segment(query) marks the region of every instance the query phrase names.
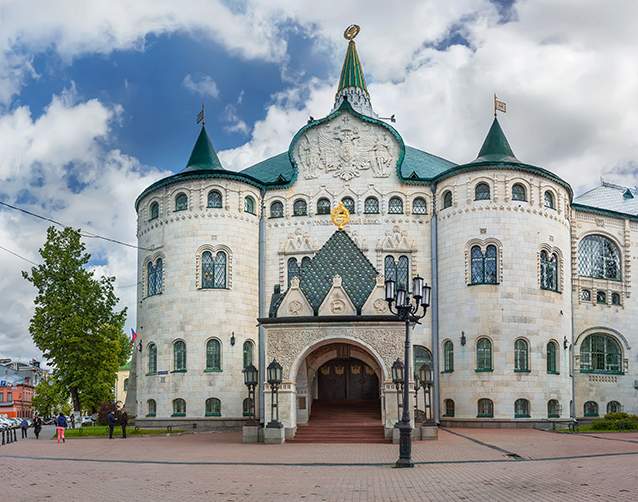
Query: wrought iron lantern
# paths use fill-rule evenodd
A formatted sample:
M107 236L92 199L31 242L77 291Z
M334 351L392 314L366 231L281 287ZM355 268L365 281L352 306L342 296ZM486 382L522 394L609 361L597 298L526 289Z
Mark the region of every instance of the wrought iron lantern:
M271 428L281 428L284 426L279 422L278 401L278 388L282 381L282 366L274 358L267 368L267 381L271 388L271 420L266 427Z
M403 382L403 371L404 369L403 364L398 358L393 364L391 369L392 375L392 381L395 386L399 387Z
M250 407L250 420L251 426L255 421L255 389L258 383L258 371L256 367L252 364L243 369L244 379L244 383L248 388Z
M273 361L268 365L267 370L267 379L268 383L272 386L279 386L282 382L282 372L283 368L274 358Z

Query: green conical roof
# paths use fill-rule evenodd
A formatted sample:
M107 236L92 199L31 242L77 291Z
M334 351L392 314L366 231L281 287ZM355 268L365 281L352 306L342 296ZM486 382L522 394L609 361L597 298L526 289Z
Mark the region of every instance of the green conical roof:
M491 127L485 139L477 158L474 162L519 162L512 150L496 117L495 117Z
M185 171L200 170L223 169L220 161L208 136L204 126L202 126L201 130L188 161Z
M349 40L348 46L340 77L337 93L344 89L351 87L357 87L368 93L366 85L362 66L357 53L355 44L353 40Z

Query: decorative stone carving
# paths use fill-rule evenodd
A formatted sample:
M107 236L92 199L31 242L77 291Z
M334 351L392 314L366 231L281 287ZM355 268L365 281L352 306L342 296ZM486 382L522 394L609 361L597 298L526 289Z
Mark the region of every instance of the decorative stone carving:
M333 283L331 288L319 308L319 315L356 315L356 308L344 289L342 285L342 278L337 275L333 277Z
M299 286L300 282L299 277L292 277L291 284L282 301L278 309L277 314L278 317L285 317L308 316L313 315L313 310L310 304L301 290Z
M383 251L402 252L408 253L409 252L413 252L416 248L416 243L408 238L408 232L405 230L401 230L399 226L394 226L392 231L386 232L384 237L379 240L377 246L377 250Z
M314 253L318 247L317 243L312 238L309 233L304 232L300 229L296 229L294 232L289 234L287 238L282 244L280 250L280 254L288 255L291 254L301 254Z
M382 178L388 177L396 165L399 154L399 144L391 134L382 127L367 123L347 113L343 114L331 121L310 129L302 136L293 151L293 158L299 168L301 175L306 179L314 179L324 172L347 181L360 176L362 171L371 170L373 177Z
M375 287L366 301L362 308L362 315L389 315L389 309L385 297L384 279L383 275L377 275Z

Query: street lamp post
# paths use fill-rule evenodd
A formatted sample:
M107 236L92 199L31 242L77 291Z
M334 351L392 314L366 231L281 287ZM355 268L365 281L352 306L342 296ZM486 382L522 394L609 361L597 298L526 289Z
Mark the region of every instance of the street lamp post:
M402 417L399 423L400 438L399 443L399 458L394 467L401 468L414 466L411 457L411 438L412 428L410 424L409 387L410 365L409 359L411 342L410 338L412 326L425 316L430 303L431 287L427 285L421 277L417 276L413 278L411 298L408 291L402 287L396 288L395 280L389 279L385 281L385 298L391 313L405 323L404 366L403 377L403 402Z
M250 407L250 414L249 425L256 425L255 414L255 389L258 383L258 370L252 363L243 370L244 376L244 382L248 389L248 396Z
M433 384L432 373L432 367L428 364L424 364L419 368L418 375L418 379L422 388L424 389L424 412L425 414L424 423L429 424L433 423L432 404L432 396L431 389Z
M404 380L403 375L404 368L402 362L398 359L393 363L392 368L392 380L396 390L397 404L397 422L396 426L398 426L400 419L401 412L400 395L400 390Z
M282 366L274 358L267 368L267 380L271 388L271 421L267 424L267 428L282 428L282 424L279 422L278 399L278 388L282 381Z

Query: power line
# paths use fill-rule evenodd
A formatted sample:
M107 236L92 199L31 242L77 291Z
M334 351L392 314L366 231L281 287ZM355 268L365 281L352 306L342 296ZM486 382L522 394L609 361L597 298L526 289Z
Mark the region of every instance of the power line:
M38 266L39 264L34 262L31 260L13 251L2 246L0 246L0 250L1 249L17 257L34 265L34 266Z
M128 243L93 233L80 231L80 235L87 238L92 238L99 239L136 249L148 251L154 251L152 249L141 247ZM71 227L51 218L37 214L22 208L0 201L0 205L16 210L36 218L44 220L65 228L69 228Z

